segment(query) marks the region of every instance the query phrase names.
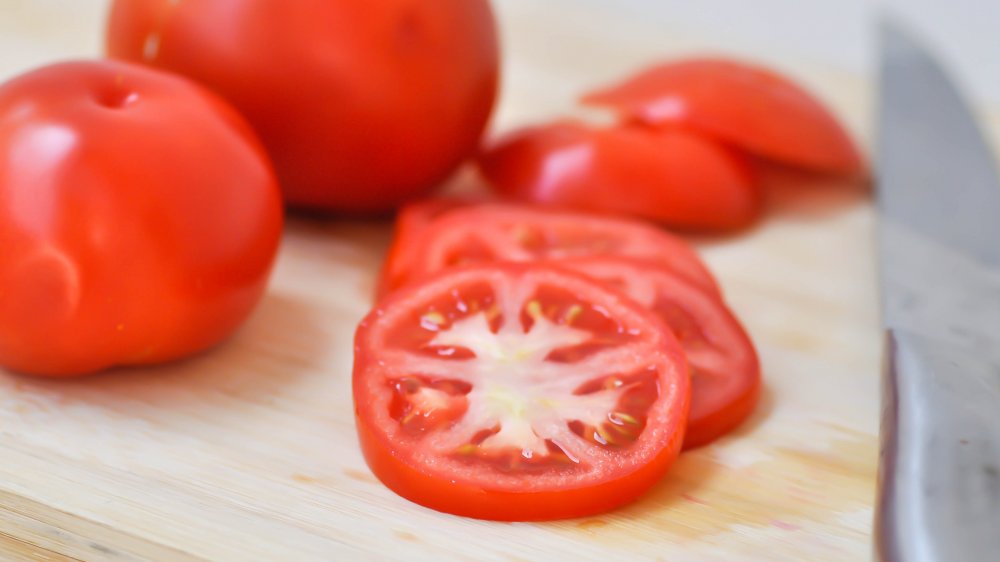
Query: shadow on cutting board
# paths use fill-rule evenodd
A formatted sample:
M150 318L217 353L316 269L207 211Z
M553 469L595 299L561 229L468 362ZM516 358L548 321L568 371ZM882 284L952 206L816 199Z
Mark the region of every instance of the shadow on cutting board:
M266 403L310 369L314 369L328 345L324 342L318 310L310 303L270 292L261 302L246 323L232 336L218 345L193 357L161 365L144 367L121 367L85 377L65 379L50 379L0 372L0 377L11 377L19 390L46 397L54 407L73 402L115 409L128 402L137 402L159 408L191 413L216 407L219 395L255 403Z
M819 174L760 159L753 162L755 171L758 176L762 190L763 210L755 222L745 228L727 232L714 233L693 231L680 233L688 240L700 245L724 244L739 241L774 223L818 223L869 204L874 196L870 178L848 178Z

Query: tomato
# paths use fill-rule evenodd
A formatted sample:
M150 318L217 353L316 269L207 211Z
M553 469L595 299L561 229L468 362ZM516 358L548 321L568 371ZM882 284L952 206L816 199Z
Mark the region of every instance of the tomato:
M685 352L692 377L692 399L684 447L688 449L707 444L735 428L753 412L760 392L761 380L759 361L754 346L737 319L717 297L692 284L668 269L620 257L597 257L563 261L558 265L579 272L622 290L637 302L655 313L671 328Z
M705 230L729 230L745 226L760 214L761 198L748 164L741 153L691 132L630 126L596 129L577 122L565 121L520 131L501 141L478 158L480 171L492 186L503 195L521 201L552 204L592 211L629 214L664 222L676 227Z
M691 389L683 355L675 338L656 317L616 291L572 272L531 264L488 264L450 270L389 295L360 325L356 334L353 392L360 445L372 472L397 494L433 509L472 517L502 520L539 520L579 516L604 511L629 502L655 483L667 470L681 447Z
M480 262L550 260L592 255L626 255L663 264L711 292L719 293L715 280L691 247L681 239L662 230L636 221L519 205L488 203L456 209L446 213L391 255L384 270L397 273L385 283L387 289L394 289L434 272L453 266ZM402 260L402 264L390 263L394 260Z
M266 154L248 124L226 102L186 79L120 62L76 62L50 66L18 77L0 87L0 308L0 365L14 370L45 375L77 375L120 365L148 364L179 358L207 349L233 332L249 314L263 293L279 243L282 223L280 190Z
M382 212L432 189L474 152L493 106L498 82L498 42L493 15L487 0L383 0L360 2L353 0L201 0L194 2L159 0L116 0L111 8L106 47L111 56L179 72L208 85L229 99L254 125L274 161L287 200L294 205L344 212Z
M376 288L376 296L380 297L387 293L391 288L402 284L411 267L412 254L410 250L413 242L436 218L453 209L472 204L472 200L456 198L433 198L406 204L397 212L393 236Z
M584 103L615 108L629 118L650 124L682 126L715 136L758 155L825 172L852 175L862 173L863 164L857 150L849 136L834 116L820 101L788 79L765 68L729 60L705 58L685 60L654 66L617 85L598 90L584 96Z

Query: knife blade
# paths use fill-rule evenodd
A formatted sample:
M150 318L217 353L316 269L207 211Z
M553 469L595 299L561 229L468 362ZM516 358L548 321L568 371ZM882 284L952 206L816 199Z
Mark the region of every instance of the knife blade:
M875 521L875 557L883 562L980 561L1000 559L1000 183L994 158L968 106L939 63L906 29L886 18L880 24L880 66L876 166L879 218L882 312L886 336L880 466Z

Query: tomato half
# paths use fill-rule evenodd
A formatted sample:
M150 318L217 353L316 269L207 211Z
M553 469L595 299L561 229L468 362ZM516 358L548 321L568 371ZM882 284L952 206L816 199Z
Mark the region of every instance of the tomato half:
M387 289L394 289L432 273L458 265L498 261L529 261L543 259L553 260L592 255L624 255L663 264L710 291L718 294L718 287L713 277L692 248L680 238L652 226L631 220L510 204L486 203L452 210L441 216L389 259L406 258L401 266L389 262L385 268L399 273L387 282Z
M692 377L692 400L684 446L686 450L709 443L740 425L754 410L759 396L761 383L760 365L754 346L739 322L725 305L717 297L692 284L668 269L620 257L599 257L562 261L559 265L587 275L617 288L654 313L670 327L685 352Z
M580 516L614 508L636 498L664 474L681 448L691 389L683 354L675 338L656 317L619 293L578 274L544 266L520 264L490 264L450 270L390 295L360 324L356 337L353 389L359 438L364 456L375 475L397 494L433 509L466 516L500 520L539 520Z
M658 65L639 73L620 84L592 92L583 97L584 103L615 108L629 118L651 124L684 126L725 140L756 154L792 164L827 172L851 175L862 173L863 163L850 137L831 112L816 98L785 77L762 67L730 60L705 58L686 60Z
M519 131L501 140L478 157L477 163L482 174L493 188L503 195L520 201L559 205L583 210L634 215L666 223L675 227L702 230L729 230L745 226L760 214L761 196L748 163L742 154L717 142L690 132L678 130L661 130L638 126L595 128L577 122L563 121Z
M274 161L287 200L294 205L344 212L382 212L432 189L475 151L495 100L498 81L498 43L493 14L487 0L380 0L372 3L353 0L203 0L183 2L160 0L116 0L111 7L106 49L111 56L178 72L208 85L232 102L256 128Z
M0 268L0 365L14 370L44 375L76 375L119 365L149 364L181 357L206 349L226 337L247 317L263 293L280 239L282 223L280 190L267 156L248 124L220 98L186 79L136 65L106 61L66 63L38 69L0 86Z

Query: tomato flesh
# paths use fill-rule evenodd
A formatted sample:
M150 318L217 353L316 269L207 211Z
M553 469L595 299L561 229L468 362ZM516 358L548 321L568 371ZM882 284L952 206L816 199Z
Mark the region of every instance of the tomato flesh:
M622 295L578 274L542 265L497 264L450 269L390 295L360 324L356 338L354 393L358 430L363 452L374 473L395 492L418 503L442 511L486 519L533 520L571 517L606 510L631 500L654 483L667 469L681 446L690 391L685 362L677 341L658 319Z
M670 270L620 257L598 257L564 261L560 265L615 286L654 313L669 326L686 354L692 380L692 400L684 446L689 449L707 444L739 426L753 411L758 399L761 383L760 365L754 346L739 322L718 298L693 285Z
M639 126L622 126L600 129L569 120L518 131L502 139L477 158L478 169L497 192L510 199L605 213L633 215L662 222L678 228L707 231L730 230L747 226L760 214L762 199L749 165L741 153L715 141L691 132L679 130L662 130Z
M705 58L685 60L658 65L638 73L621 83L586 94L583 98L584 103L614 108L627 118L653 125L679 127L696 130L724 140L755 154L791 164L831 173L857 175L863 171L863 162L852 140L833 114L815 97L785 77L762 67L730 60Z
M455 198L431 198L406 204L397 212L392 239L382 268L380 272L376 289L376 297L382 297L394 287L402 285L409 270L413 255L409 251L413 243L434 220L449 211L472 204L470 200Z
M391 290L445 268L497 261L525 262L542 259L557 260L592 255L623 255L662 264L709 291L718 294L718 287L711 274L691 247L681 239L655 227L628 220L509 204L488 203L451 210L413 237L408 244L399 244L389 261L406 259L401 263L387 263L385 269L396 273L385 285Z

